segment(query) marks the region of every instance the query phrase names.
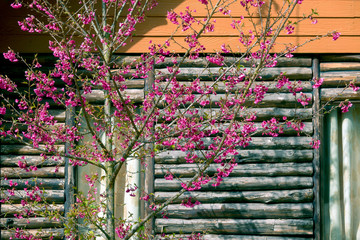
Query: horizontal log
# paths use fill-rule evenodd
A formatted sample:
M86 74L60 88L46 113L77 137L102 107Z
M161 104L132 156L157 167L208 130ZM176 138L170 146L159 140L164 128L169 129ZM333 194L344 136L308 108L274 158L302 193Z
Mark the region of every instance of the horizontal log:
M281 88L276 87L277 83L273 81L257 81L252 84L252 87L255 87L256 85L260 85L260 84L267 87L268 89L267 93L278 93L280 92L285 93L289 93L289 89L285 86L288 86L286 85ZM204 86L213 87L217 93L224 93L228 92L228 88L226 87L225 83L221 82L219 82L214 85L214 82L210 81L201 81L199 86ZM310 81L305 81L301 83L301 87L304 88L300 91L305 92L312 92L313 89ZM241 89L244 89L245 85L244 83L238 83L232 90L232 92L234 92ZM191 85L191 82L185 81L178 81L180 85L189 86ZM161 86L163 90L166 87L167 83L160 82L159 86ZM291 81L290 81L292 85L295 82Z
M358 91L356 92L351 89L347 89L335 88L337 89L329 88L323 88L325 89L321 89L320 96L321 94L321 101L339 101L347 99L351 101L352 100L360 100L360 91Z
M1 168L1 177L12 178L30 178L34 177L45 178L63 178L65 175L65 168L63 167L42 167L44 168L39 168L35 171L27 171L23 169L15 168Z
M312 67L312 62L311 58L296 57L292 58L280 57L277 59L277 63L276 67ZM181 63L180 67L202 67L202 68L210 66L212 67L218 65L214 65L208 61L205 57L200 57L196 59L186 59ZM223 62L225 66L230 66L235 63L237 63L245 67L249 67L253 65L249 61L241 60L237 57L224 57L224 62ZM161 62L155 64L155 69L162 68L169 66L173 66L173 59L168 57ZM182 61L184 59L181 57L177 58L178 62ZM137 58L135 57L129 57L128 62L132 58Z
M313 220L312 219L234 219L191 219L187 220L179 219L161 219L159 218L155 220L155 231L158 233L162 232L171 233L177 233L181 232L184 233L201 232L206 231L207 233L240 234L257 234L280 235L292 235L294 236L299 235L301 236L313 234Z
M180 203L181 201L191 197L203 203L245 203L249 202L256 203L297 203L312 202L313 198L313 189L297 189L295 190L276 190L268 191L270 190L260 191L237 191L233 190L228 192L200 192L196 191L186 192L183 194L176 200L172 203ZM155 198L157 202L163 202L174 196L177 192L155 192Z
M268 164L262 163L260 164L240 164L234 167L233 171L231 172L230 177L251 176L312 176L313 172L313 168L312 163L276 163ZM170 172L172 174L177 177L190 177L197 173L200 167L196 164L155 164L155 177L162 177ZM219 164L211 164L207 171L204 173L212 175L218 172L217 169L223 169L224 167Z
M0 224L1 228L13 228L11 227L20 228L27 228L32 229L37 228L41 228L62 227L62 225L63 225L61 221L53 220L49 220L49 218L42 217L39 217L35 218L25 218L21 219L13 218L1 218L0 220Z
M290 107L294 108L303 106L296 100L300 97L300 94L296 94L296 98L292 93L266 93L264 97L260 103L254 103L255 98L253 97L247 98L245 101L244 106L249 106L254 108L267 107L276 107L280 106L285 107ZM202 97L202 99L210 100L210 106L213 107L218 107L218 103L225 99L230 99L236 96L231 94L227 96L224 94L215 94L217 95L212 94L212 95ZM313 94L309 93L304 94L310 99L309 104L307 107L311 107L312 99L312 95ZM191 104L195 107L199 107L201 103L197 102L189 102L186 106ZM167 102L164 100L159 103L159 106L164 107L168 106ZM194 94L195 99L200 99L201 95L197 94ZM207 105L203 107L209 107L209 105Z
M55 120L59 122L64 122L65 120L65 111L66 113L65 109L55 109L53 110L48 110L49 114L49 115L54 117L54 121ZM13 115L7 112L4 116L4 119L10 119L14 116Z
M200 239L205 240L313 240L312 236L307 238L301 237L296 237L270 236L250 235L225 235L205 234L201 234L202 238ZM172 234L168 237L173 240L180 240L187 239L188 236L190 236L189 234L185 235L176 234ZM155 240L162 240L165 238L161 235L156 235L156 236ZM167 239L166 236L165 239Z
M24 137L24 134L19 134L19 135L15 140L13 137L7 136L2 139L1 138L1 143L7 145L12 145L23 144L22 141L31 144L28 137ZM55 138L55 144L58 145L64 144L62 140L58 139L52 134L51 135L52 132L57 130L60 128L65 129L65 123L56 123L53 125L44 125L40 126L43 127L45 131L47 131L51 137ZM9 123L2 124L2 128L3 126L5 130L13 129L17 129L20 133L24 132L28 132L29 125L12 125L14 124L7 122Z
M0 154L5 155L10 154L29 155L39 155L44 152L42 152L42 151L29 146L23 145L7 145L3 144L1 147L0 152ZM54 147L56 147L57 151L62 152L64 152L64 146L62 145L58 145ZM38 147L42 148L45 147L41 145Z
M342 77L344 76L329 77L325 78L323 84L322 83L322 88L331 87L344 87L348 85L351 82L358 86L360 85L360 76L353 75L355 76L348 76Z
M356 70L360 70L360 63L358 62L332 62L330 63L320 63L320 71L324 71L322 72L329 71L347 71Z
M29 229L25 229L23 230L25 235L30 236L30 235L35 236L38 238L45 239L49 239L47 238L53 237L54 240L63 239L64 239L64 229L62 228L45 228L41 229L33 229L35 230ZM14 239L14 231L10 230L1 230L1 238L2 240L6 240L11 238Z
M36 166L40 167L55 166L64 166L65 164L65 159L62 157L54 156L50 156L46 159L40 156L36 156L32 155L28 156L10 155L0 155L0 160L2 168L3 167L17 167L19 161L24 162L26 162L27 166Z
M312 69L309 67L275 67L273 68L265 68L260 74L263 80L270 80L274 79L283 73L290 79L298 79L307 80L312 78ZM213 79L220 75L222 68L218 67L213 67L209 68L179 68L180 73L175 77L179 80L191 80L196 78L205 79ZM170 74L167 68L162 69L156 69L157 74L165 76L169 76Z
M10 189L8 188L22 189L26 188L30 189L32 187L37 186L41 189L61 190L64 189L65 180L64 179L60 179L40 178L32 178L28 179L15 179L1 180L1 185L0 183L1 188ZM17 183L17 186L10 186L10 181L12 181L12 183Z
M283 133L279 133L279 136L285 137L283 136L288 136L297 135L295 136L301 135L299 136L306 135L312 135L313 131L313 127L312 122L303 122L304 125L303 130L302 130L299 132L295 130L291 127L288 127L284 122L282 125L283 129ZM255 122L253 126L257 129L256 130L253 134L254 137L253 138L257 136L263 136L264 129L261 124L263 123L261 123ZM225 123L218 127L219 131L223 131L230 125L226 123ZM154 126L157 130L159 127L161 131L162 127L162 126L159 124L158 124Z
M127 96L129 96L131 100L137 103L142 102L144 99L144 91L141 89L128 89L123 92L123 96L126 100ZM86 99L89 103L94 103L92 104L100 103L104 101L105 97L104 91L100 90L92 90L92 92L85 95L84 95Z
M20 204L12 204L10 205L6 204L2 204L1 207L1 216L4 216L9 218L13 217L14 214L19 214L24 213L24 209L26 208ZM29 208L36 213L38 213L37 214L45 211L45 210L49 211L53 211L58 212L61 214L65 213L64 212L64 206L63 204L59 204L55 205L53 204L49 204L51 205L41 206L42 205L32 208L33 207Z
M65 198L64 191L65 190L46 190L42 195L44 199L46 199L47 202L52 203L64 203ZM7 199L12 202L10 203L12 204L19 203L20 201L24 199L25 200L31 201L27 196L26 194L27 192L23 190L15 190L14 193L14 195L11 194L11 195L6 191L1 192L1 199ZM8 202L5 203L8 204Z
M321 62L359 62L360 60L360 54L342 54L340 55L320 55L319 58Z
M252 137L252 140L247 148L254 149L254 148L259 149L307 149L311 148L310 141L311 143L312 138L308 137Z
M313 203L303 203L291 204L287 203L277 204L248 203L218 203L214 204L203 204L197 205L192 208L184 206L179 206L179 204L172 204L167 207L165 212L167 217L172 218L190 219L199 218L203 219L206 218L222 218L251 219L255 219L259 218L264 219L276 219L280 218L285 219L289 218L293 219L306 218L311 218L313 215ZM160 213L157 217L161 217Z
M235 157L237 163L242 163L259 162L263 163L270 162L311 162L313 158L313 150L238 150L238 156L228 156L229 160L230 159ZM165 164L184 163L186 162L185 158L187 154L186 152L175 150L171 151L165 151L158 153L155 157L155 162ZM196 150L195 153L201 159L203 159L203 153L206 153L206 151L201 152Z
M312 108L286 108L271 107L267 108L248 108L241 111L235 119L244 120L242 119L248 117L251 115L256 115L256 119L253 121L259 121L268 120L274 117L275 118L280 119L285 116L289 119L300 119L304 121L308 121L312 119ZM198 114L195 116L202 116L206 115L210 117L215 117L220 115L219 109L213 108L215 109L205 109L197 108L195 109L190 109L193 111L198 111ZM160 111L160 114L164 115L164 113ZM190 115L185 114L186 117ZM195 115L191 115L192 118ZM175 115L176 117L176 112Z
M344 71L334 71L320 72L320 77L325 79L327 78L340 77L338 76L345 77L354 77L354 80L355 78L360 76L360 72L358 71L348 71L342 70Z
M299 189L308 188L313 186L313 181L312 177L305 177L289 176L285 177L230 177L224 178L220 185L216 187L210 185L216 182L213 180L204 185L201 186L201 190L204 191L210 190L211 191L225 191L229 190L233 191L250 190L270 190L293 189ZM191 179L187 178L168 180L161 178L157 178L154 183L155 187L155 191L177 191L182 189L181 184L183 181L185 184Z
M298 136L300 137L252 137L252 139L246 149L301 149L310 149L311 147L310 143L313 139L310 137L302 137ZM200 139L204 142L204 146L206 147L214 143L212 138L204 138ZM242 149L244 148L239 146L238 149Z

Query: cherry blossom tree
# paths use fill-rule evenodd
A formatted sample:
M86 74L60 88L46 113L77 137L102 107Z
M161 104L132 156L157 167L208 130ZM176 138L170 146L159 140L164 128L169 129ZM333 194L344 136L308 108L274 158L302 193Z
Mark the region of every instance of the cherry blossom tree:
M196 191L206 184L217 186L228 176L236 165L234 158L238 148L248 146L254 133L260 130L255 127L256 112L249 110L251 106L260 104L269 89L262 83L261 74L265 69L275 67L279 57L292 57L292 52L302 45L325 36L332 36L335 41L341 33L332 32L297 45L290 43L281 46L275 51L279 34L292 34L298 22L305 21L315 22L315 12L306 13L297 23L288 20L300 0L283 0L275 17L272 13L274 1L249 0L233 1L228 0L200 1L207 14L203 19L194 18L193 14L196 10L189 6L181 12L168 11L167 17L179 32L187 33L182 42L175 41L172 34L164 43L149 43L148 52L141 55L137 61L124 64L118 54L131 40L137 25L146 20L146 13L157 5L156 0L110 0L96 1L80 0L74 3L64 0L51 1L43 0L16 1L10 5L14 8L28 7L32 12L19 25L22 31L46 33L51 37L49 47L57 61L51 71L43 70L36 57L30 62L11 49L3 57L12 62L23 61L28 69L24 74L28 90L24 92L3 72L0 78L0 89L15 94L15 99L1 92L2 103L0 107L1 125L1 137L11 139L41 151L43 159L66 157L72 166L92 165L102 170L102 175L85 175L89 186L88 192L76 195L76 200L64 219L57 213L49 213L52 218L61 219L65 224L67 237L74 238L80 235L80 225L92 226L83 237L91 238L101 236L107 239L128 239L135 235L143 239L152 239L151 233L142 232L144 225L157 214L162 214L166 217L166 206L187 191ZM190 180L181 183L182 189L174 196L163 203L156 203L153 194L135 186L127 186L127 195L140 190L140 199L152 210L140 219L115 219L115 181L129 159L138 158L146 169L145 159L155 157L165 149L174 149L185 152L186 163L196 163L199 169ZM218 27L214 21L214 15L229 16L231 28L239 35L239 49L233 50L225 42L218 47L218 52L209 53L201 38ZM300 132L303 127L300 119L274 118L262 123L263 134L275 137L282 133L284 127L290 127ZM310 98L302 92L300 82L289 81L285 73L276 78L276 86L280 88L287 87L299 103L299 107L309 104ZM33 213L32 208L39 208L47 203L41 193L41 186L36 186L32 189L26 189L29 200L22 201L22 208L29 209L17 217L26 217ZM188 83L177 81L183 64L194 62L200 58L206 59L208 65ZM135 103L127 90L127 85L134 79L146 79L147 87L145 97L141 103ZM74 119L73 124L59 126L50 112L52 106L64 106ZM219 66L217 73L211 73L211 82L203 82L202 77L210 66ZM232 8L243 8L245 15L239 19L231 19ZM222 165L214 175L208 175L206 171L212 162ZM167 61L171 64L163 71L154 71L154 64L161 64ZM100 92L101 104L93 104L90 99L95 92ZM36 166L27 166L26 162L19 161L19 167L28 171L36 171ZM190 198L181 204L190 207L200 203ZM15 237L36 238L17 229ZM178 54L171 49L175 46L184 48L184 53ZM169 171L164 177L171 182L176 176ZM345 111L351 106L351 102L343 102L340 107ZM313 79L315 88L321 85L323 79ZM102 182L105 187L101 191L97 187L97 182ZM59 144L66 144L65 152L58 149ZM226 93L219 98L216 94L220 90ZM0 200L4 203L11 202L10 197ZM229 62L230 53L238 57ZM312 144L317 148L319 143L317 139ZM12 195L11 188L5 194ZM57 80L62 86L56 85Z

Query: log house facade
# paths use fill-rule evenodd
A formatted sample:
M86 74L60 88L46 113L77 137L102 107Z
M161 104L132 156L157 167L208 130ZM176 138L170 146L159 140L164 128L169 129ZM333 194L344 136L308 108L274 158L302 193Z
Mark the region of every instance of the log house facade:
M160 236L163 231L176 234L198 232L204 232L206 239L224 240L229 239L280 239L285 240L330 239L331 229L323 225L329 216L328 198L322 188L323 181L327 181L325 165L328 169L325 148L313 149L309 144L313 138L319 138L326 143L323 116L314 114L326 102L330 100L334 104L341 100L348 99L355 104L359 103L360 95L351 91L341 92L346 83L355 79L358 85L360 81L360 0L307 0L302 4L297 17L309 9L316 8L320 15L318 25L308 26L300 26L294 37L280 36L280 42L302 42L306 38L315 36L325 29L337 29L342 35L337 43L328 38L297 49L295 58L290 59L282 58L276 67L264 72L263 79L269 85L269 94L256 109L259 121L282 116L300 116L304 119L305 127L301 135L290 129L285 129L284 134L277 138L256 135L248 148L240 150L240 155L237 159L238 165L230 176L217 189L204 187L202 191L194 193L187 192L185 196L194 195L202 204L191 210L176 203L170 205L167 212L170 219L164 219L160 216L154 220L154 231ZM54 208L66 211L68 201L70 197L65 189L71 189L70 185L76 182L65 159L48 160L43 163L38 151L4 139L0 145L1 176L10 179L31 179L37 177L41 180L49 200L55 203ZM149 14L148 19L137 31L133 41L121 54L124 61L132 61L138 54L146 52L149 40L163 41L172 30L166 19L166 10L171 9L183 9L189 4L190 0L165 2L161 0L160 5ZM1 16L2 27L0 45L2 52L6 51L8 44L17 51L25 53L41 52L39 59L45 67L53 62L48 53L46 36L26 34L15 30L18 13L8 8L8 3L1 2L1 9L7 9ZM193 165L185 163L182 153L174 151L166 151L155 158L154 173L154 186L156 199L163 201L181 187L175 180L171 182L164 180L164 169L170 168L175 173L185 178L191 176ZM325 81L321 89L313 89L309 81L304 86L303 92L312 98L311 105L299 109L296 100L289 93L275 88L272 80L281 72L286 72L290 80L309 80L315 77L323 77ZM63 232L60 222L32 218L29 223L9 216L15 212L12 206L1 205L1 239L8 239L11 235L3 228L9 226L25 226L30 230L42 228L62 238ZM236 36L227 35L226 27L206 37L207 49L212 50L218 48L220 42L228 42L235 50L237 42ZM183 65L179 79L184 82L190 81L207 62L201 60ZM142 102L146 80L129 82L128 91L135 102ZM23 73L18 66L1 60L0 72L21 80ZM16 164L23 155L29 164L41 166L35 174L19 171ZM71 123L71 119L64 109L53 109L59 124ZM226 26L227 19L218 16L217 23ZM155 70L166 69L166 62L155 66ZM101 100L101 93L92 96L94 102ZM355 239L357 230L350 230L350 239ZM216 164L210 167L209 172L216 172ZM1 183L1 188L7 188L8 180ZM19 202L21 193L13 198ZM234 12L234 16L241 16L241 12ZM59 146L60 149L66 150L66 146ZM202 12L198 12L198 17L202 16ZM356 218L352 228L356 227ZM180 33L176 38L182 38ZM228 61L235 60L229 57ZM192 6L196 7L197 1Z

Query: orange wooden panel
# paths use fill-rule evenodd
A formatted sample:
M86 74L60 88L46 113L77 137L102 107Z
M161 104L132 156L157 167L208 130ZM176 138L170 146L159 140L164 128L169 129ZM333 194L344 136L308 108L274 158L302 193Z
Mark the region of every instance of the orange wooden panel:
M298 7L294 10L293 17L302 17L304 13L307 15L311 13L311 9L316 9L320 16L321 17L360 17L360 0L304 0L302 4L298 5ZM170 9L172 9L177 12L182 11L188 6L192 9L196 9L196 16L206 16L206 11L203 6L199 1L195 0L158 0L159 5L151 11L148 15L151 16L165 16ZM231 9L231 16L241 16L246 15L244 9L238 1ZM274 8L274 10L281 8L283 0L275 0L276 5ZM217 2L217 0L212 0L213 3Z
M304 0L295 13L301 17L303 11L308 11L312 8L316 8L324 18L319 18L319 23L314 25L308 20L298 25L293 35L288 35L284 34L281 41L285 41L297 43L303 42L306 36L314 36L325 33L331 30L336 30L342 33L342 37L338 41L322 40L319 42L312 43L296 51L299 53L359 53L360 43L360 0ZM169 9L174 8L178 10L189 6L200 9L202 5L198 0L175 0L171 1L159 0L159 6L153 10L145 23L141 24L135 33L134 42L128 45L123 51L127 53L137 53L147 51L148 44L149 40L159 41L163 41L173 32L174 26L164 17ZM0 1L0 8L0 21L0 50L5 52L10 44L16 51L25 52L49 52L48 47L48 36L42 35L24 33L20 31L17 25L18 16L24 14L23 10L14 10L8 7L9 2ZM206 34L204 38L204 42L209 52L214 49L218 49L222 43L226 43L230 44L232 48L236 49L238 45L237 32L231 28L229 24L231 20L222 16L216 18L216 31ZM243 9L238 2L239 7L233 9L232 14L236 15L240 15ZM176 37L177 41L183 43L182 37ZM205 13L198 10L196 14L200 16ZM182 36L186 33L180 32L176 36ZM184 51L177 47L176 51ZM283 0L275 0L279 2Z
M336 18L324 19L318 19L318 24L312 24L310 19L306 19L295 26L295 32L291 35L302 36L315 36L322 35L335 30L340 32L342 36L360 36L360 18ZM177 26L173 24L165 18L155 17L150 17L143 23L139 24L135 34L138 36L168 36L176 30ZM233 19L227 18L215 18L216 22L214 23L215 31L206 33L206 36L216 36L220 37L225 36L238 36L240 32L236 29L233 29L230 25ZM245 19L241 21L246 24L242 31L246 34L250 29L254 30L252 24ZM192 32L189 30L184 32L180 30L175 33L175 36L186 36ZM193 24L195 30L200 30L201 26L197 24ZM287 36L286 32L284 31L280 34ZM260 19L254 19L254 21L259 23ZM291 19L291 21L296 21L299 19ZM234 20L239 20L239 18L234 18Z
M337 41L333 41L332 38L326 38L316 41L310 43L298 49L295 53L360 53L360 36L353 37L340 37ZM225 37L221 38L213 37L203 37L200 42L207 47L206 52L218 51L223 43L230 45L234 51L238 49L240 45L237 37ZM149 42L151 39L153 43L162 43L168 38L162 37L142 37L136 38L135 36L133 43L128 45L120 51L127 53L140 53L148 51ZM305 42L309 38L305 37L279 37L277 42L278 44L274 49L275 52L283 49L284 45L289 43L300 44ZM170 49L179 52L184 52L185 50L181 47L174 44ZM185 46L184 39L180 37L176 37L175 40Z

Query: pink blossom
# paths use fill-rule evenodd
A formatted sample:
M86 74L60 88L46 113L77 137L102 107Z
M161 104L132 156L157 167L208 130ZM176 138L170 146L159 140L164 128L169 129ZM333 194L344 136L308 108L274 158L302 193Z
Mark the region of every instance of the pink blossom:
M295 27L289 24L289 25L286 26L285 29L287 32L287 34L292 34L294 32L295 28Z
M322 84L324 80L323 78L315 78L312 80L316 83L314 83L313 88L319 88Z
M16 55L13 50L9 50L7 53L3 53L4 58L10 61L11 62L18 62L18 58L17 60Z
M339 106L341 109L342 113L345 113L349 111L349 109L352 105L353 104L349 101L344 101L340 103Z
M312 148L317 149L319 149L320 145L320 140L315 140L313 139L310 143L310 146L311 144Z
M333 34L332 32L333 40L334 41L336 40L340 37L341 33L339 32L334 32Z
M167 173L167 175L165 175L165 179L168 180L173 180L173 175L171 173Z
M0 113L1 115L5 115L6 111L6 108L4 107L0 107Z
M206 0L199 0L201 3L207 5L208 3L208 1Z
M22 4L20 3L15 2L11 4L10 4L12 8L17 9L21 8L22 6Z
M304 106L308 105L311 100L312 99L305 94L301 92L300 95L300 97L296 100L300 103L302 103L300 104Z
M196 205L199 205L200 203L200 202L196 200L193 204L192 199L192 197L190 197L186 200L183 200L181 204L181 205L186 207L188 208L192 208Z

